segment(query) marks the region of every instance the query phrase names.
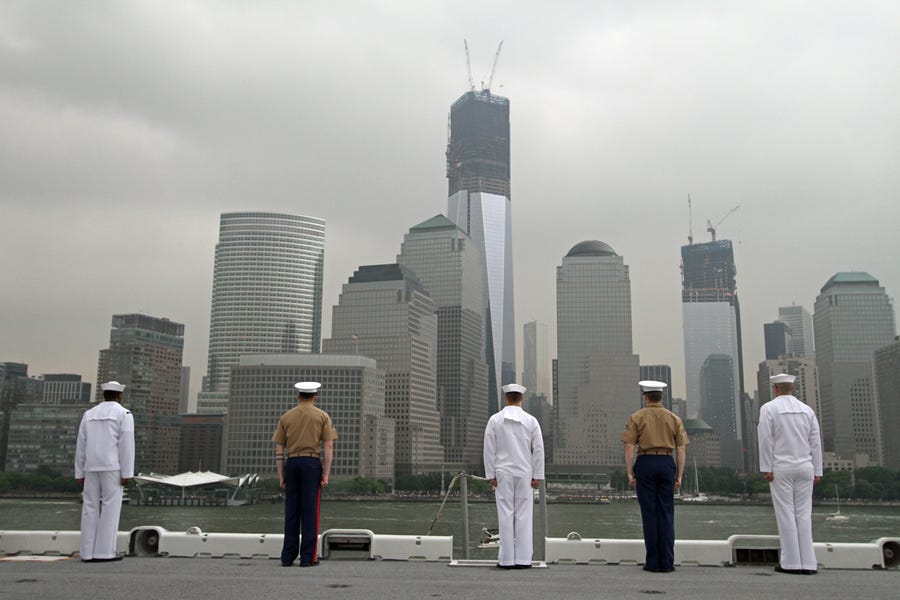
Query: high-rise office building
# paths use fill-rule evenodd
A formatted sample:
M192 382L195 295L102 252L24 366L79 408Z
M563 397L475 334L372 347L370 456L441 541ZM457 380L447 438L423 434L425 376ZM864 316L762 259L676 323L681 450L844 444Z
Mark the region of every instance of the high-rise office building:
M515 379L515 332L511 224L509 99L491 94L489 90L466 92L451 105L447 153L447 176L449 184L448 215L474 242L481 252L487 295L488 344L486 358L489 366L491 413L499 409L499 386Z
M100 351L97 382L118 381L126 386L123 403L133 414L135 425L135 472L175 473L177 469L180 434L179 401L184 337L184 325L167 319L140 314L120 314L112 317L109 348ZM98 384L97 399L102 400L102 392Z
M230 212L221 214L218 243L215 250L208 360L208 369L198 401L197 413L227 413L230 369L243 354L264 353L318 352L320 348L325 231L325 220L304 216L263 212Z
M256 473L275 475L273 433L281 415L298 404L297 393L293 386L297 381L319 381L322 385L316 405L329 414L338 433L331 471L332 479L336 481L361 477L393 481L394 458L393 421L385 416L385 377L374 359L360 356L319 354L243 355L232 371L231 394L232 409L228 414L226 428L227 445L225 465L227 473Z
M222 471L222 459L225 417L224 413L216 415L210 414L182 414L178 472L195 471L211 471L219 473Z
M819 378L825 449L834 452L842 459L855 461L857 465L879 464L881 451L880 428L874 397L872 374L873 352L892 343L895 335L895 315L891 300L875 278L864 272L840 272L831 277L822 288L815 302L814 315L815 347Z
M550 354L548 325L534 320L524 324L523 347L523 369L521 383L528 391L529 395L544 395L550 402L552 389L552 366Z
M610 246L600 241L584 241L571 248L557 269L557 377L558 395L555 400L556 422L554 457L558 468L587 469L598 467L607 470L624 465L624 458L620 436L631 413L641 407L639 357L632 352L631 294L629 268Z
M778 320L787 324L791 333L789 352L795 357L803 357L814 358L815 350L812 315L802 306L793 305L785 307L779 307L779 313Z
M882 466L900 471L900 446L897 442L900 438L900 338L895 338L894 342L874 352L875 395L881 429L881 434L883 457Z
M765 354L767 360L775 359L786 354L791 353L792 346L791 339L792 337L790 328L788 324L780 321L764 324L764 334Z
M736 454L741 457L746 446L746 421L743 408L742 348L739 303L736 291L736 271L732 244L728 239L681 246L682 294L686 398L689 417L699 416L715 428L714 419L698 410L701 404L701 371L711 355L723 355L731 358L733 390L731 396L733 407L734 423L729 429L733 431L734 439L728 439L725 434L717 429L723 448L729 448L726 453L734 454L731 449L738 447L743 450ZM733 465L740 470L744 465Z
M662 382L668 385L663 391L663 405L667 410L672 410L672 378L671 367L668 365L640 365L640 380L649 380Z
M424 288L411 272L396 264L361 266L342 288L338 305L333 308L331 338L324 340L323 348L326 353L360 355L375 359L385 378L384 415L394 420L395 472L399 474L418 474L440 471L445 456L440 441L441 420L436 401L436 385L438 329L434 303Z
M72 374L44 374L39 377L43 381L42 392L42 403L51 405L60 404L66 401L76 401L86 404L91 402L91 384L82 381L82 375Z
M482 451L483 435L490 410L488 398L488 368L485 358L486 330L484 284L480 250L458 226L443 215L438 215L411 228L404 238L396 263L414 275L431 296L437 315L437 407L440 412L441 441L447 466L477 471L482 468Z
M796 376L794 396L811 407L817 416L821 428L822 420L821 415L822 411L819 391L818 372L815 359L788 355L774 359L767 360L759 364L757 375L758 405L754 413L753 425L755 426L758 419L758 408L767 402L771 401L773 390L769 378L780 373L790 374Z

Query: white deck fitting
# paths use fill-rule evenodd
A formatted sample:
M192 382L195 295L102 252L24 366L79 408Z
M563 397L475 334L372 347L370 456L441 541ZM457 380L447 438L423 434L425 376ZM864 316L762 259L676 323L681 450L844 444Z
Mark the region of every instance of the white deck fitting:
M143 526L117 534L118 553L138 556L203 557L279 558L283 539L281 534L205 533L195 526L184 532L171 532L159 526ZM323 548L328 539L352 538L368 542L368 559L408 561L445 561L458 566L479 565L484 561L452 560L453 536L383 535L356 529L333 529L323 532L318 541L320 556L342 551L338 547ZM584 538L573 532L568 538L546 538L545 563L637 565L644 562L643 540ZM675 540L675 563L681 566L731 566L739 564L738 553L748 551L774 552L778 550L778 537L769 535L736 535L724 540ZM814 543L818 564L825 569L900 569L900 537L883 537L868 543ZM0 535L0 555L76 556L79 549L80 531L19 531L1 530Z

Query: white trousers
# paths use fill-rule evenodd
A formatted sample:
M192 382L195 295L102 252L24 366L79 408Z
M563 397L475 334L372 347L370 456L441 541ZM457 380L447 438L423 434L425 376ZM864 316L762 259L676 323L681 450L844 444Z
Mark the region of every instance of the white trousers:
M114 558L117 554L118 527L121 509L123 493L120 471L108 471L85 472L81 523L80 558L84 560Z
M497 486L495 490L500 540L498 564L503 566L520 565L531 565L533 554L533 517L534 495L530 478L513 476L496 472Z
M785 569L817 570L817 560L814 552L811 520L814 471L811 463L788 469L777 469L773 471L774 479L769 485L780 539L781 553L780 566Z

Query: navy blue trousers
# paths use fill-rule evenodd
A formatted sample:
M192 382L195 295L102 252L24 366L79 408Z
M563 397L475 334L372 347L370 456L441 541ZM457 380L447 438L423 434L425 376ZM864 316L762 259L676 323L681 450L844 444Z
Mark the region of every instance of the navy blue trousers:
M645 567L650 570L666 570L674 567L674 483L676 471L675 461L671 455L639 455L634 466L637 496L640 504L646 553Z
M314 563L317 559L317 541L318 535L321 480L323 469L320 459L316 457L293 457L287 459L284 466L285 490L286 494L284 536L281 560L283 564L293 563L299 553L301 563ZM301 530L303 534L301 543L300 536Z

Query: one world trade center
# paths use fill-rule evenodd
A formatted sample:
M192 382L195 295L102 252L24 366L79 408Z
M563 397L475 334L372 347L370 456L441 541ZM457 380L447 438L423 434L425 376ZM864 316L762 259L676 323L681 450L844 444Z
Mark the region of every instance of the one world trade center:
M451 105L447 154L447 176L449 184L448 215L480 248L484 267L486 296L487 301L485 358L489 367L490 413L499 409L499 386L515 380L515 331L511 233L510 150L509 100L484 89L468 91Z

